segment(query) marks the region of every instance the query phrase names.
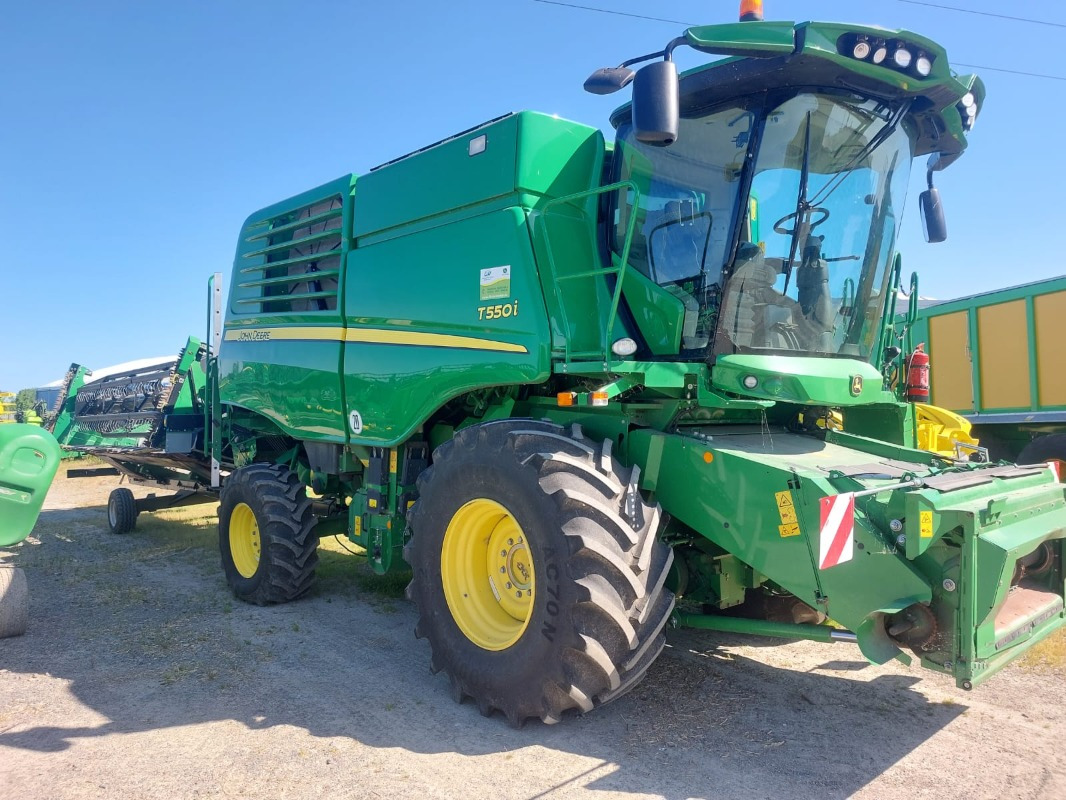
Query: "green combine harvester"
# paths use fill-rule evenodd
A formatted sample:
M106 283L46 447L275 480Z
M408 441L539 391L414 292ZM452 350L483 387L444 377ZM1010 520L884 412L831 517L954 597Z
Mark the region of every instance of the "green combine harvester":
M411 569L418 635L429 639L433 670L447 673L456 699L472 698L485 715L500 710L513 724L588 711L631 690L660 653L667 625L856 644L872 663L914 656L969 690L1064 624L1065 491L1044 464L979 463L917 450L915 412L897 379L905 364L893 328L902 267L895 246L912 160L928 156L929 188L920 199L929 240L946 235L933 174L961 156L985 95L978 77L954 74L939 44L910 32L847 24L748 21L687 29L659 51L592 74L585 88L603 94L632 85L632 100L613 113L614 144L596 128L529 111L499 117L359 175L347 175L252 214L240 232L227 299L213 278L207 349L191 340L164 388L133 410L120 403L60 417L76 429L87 416L97 438L81 444L136 481L174 489L184 501L219 499L219 539L224 576L238 597L261 605L297 599L313 586L319 537L340 534L361 547L378 573ZM112 527L125 532L148 506L120 488L110 501ZM679 75L671 56L679 47L722 58ZM79 404L75 376L60 402Z

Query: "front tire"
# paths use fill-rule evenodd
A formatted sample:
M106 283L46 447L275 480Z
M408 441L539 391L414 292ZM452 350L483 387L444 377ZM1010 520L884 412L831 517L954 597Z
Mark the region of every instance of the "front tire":
M313 585L318 558L317 554L318 538L313 531L316 521L302 484L295 473L281 465L255 464L240 468L229 477L222 489L219 510L219 541L222 565L228 585L240 600L260 605L288 602L305 594Z
M636 488L637 472L623 468L610 454L610 442L590 443L575 424L572 429L530 420L507 420L466 428L435 451L433 465L419 476L419 499L410 515L413 535L404 553L414 572L408 593L420 612L416 634L430 639L433 670L448 673L457 702L471 696L485 716L499 709L516 727L532 716L552 724L570 710L586 712L625 693L639 682L666 642L663 632L675 600L664 587L673 552L656 538L660 509L644 502Z

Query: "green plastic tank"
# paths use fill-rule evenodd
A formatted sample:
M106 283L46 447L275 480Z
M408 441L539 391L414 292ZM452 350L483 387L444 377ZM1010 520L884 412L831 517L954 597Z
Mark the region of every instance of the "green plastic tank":
M47 492L57 470L60 459L60 448L53 436L38 426L23 424L0 424L0 547L12 545L23 540L34 527Z

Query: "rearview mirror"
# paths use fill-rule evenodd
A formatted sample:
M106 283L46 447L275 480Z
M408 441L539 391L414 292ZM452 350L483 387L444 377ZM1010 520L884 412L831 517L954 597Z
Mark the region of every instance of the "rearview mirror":
M676 63L664 60L648 64L637 71L633 81L632 110L632 121L637 141L656 146L669 146L677 140L679 121L679 82Z
M612 68L601 68L592 73L584 84L585 91L593 94L604 95L613 93L623 88L633 80L635 74L633 70L625 67L614 67Z
M945 241L947 237L946 221L942 204L938 189L932 187L921 193L920 198L920 211L925 239L928 243L937 243Z

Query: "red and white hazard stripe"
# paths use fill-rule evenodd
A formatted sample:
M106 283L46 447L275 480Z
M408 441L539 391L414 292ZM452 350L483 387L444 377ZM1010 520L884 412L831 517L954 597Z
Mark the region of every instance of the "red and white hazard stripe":
M819 568L824 570L851 560L853 556L854 510L854 493L845 493L820 498Z
M1061 462L1057 460L1049 460L1047 464L1056 482L1062 482L1061 467Z

